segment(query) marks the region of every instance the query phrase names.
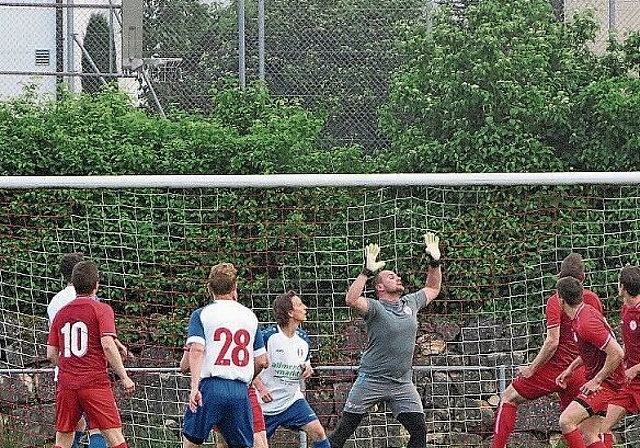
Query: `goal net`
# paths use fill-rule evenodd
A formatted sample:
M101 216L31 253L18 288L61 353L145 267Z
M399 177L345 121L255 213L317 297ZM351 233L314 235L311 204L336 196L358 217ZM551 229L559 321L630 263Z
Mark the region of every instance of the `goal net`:
M146 177L105 185L87 177L72 185L67 177L50 184L0 183L0 446L49 446L54 435L55 388L52 371L45 358L47 329L46 306L53 295L65 286L57 268L61 254L80 251L97 263L101 272L100 298L114 307L120 338L136 357L125 361L138 388L132 397L125 397L118 384L115 389L130 447L179 447L182 417L188 397L188 378L177 371L190 312L206 303L205 282L211 265L227 260L238 266L240 301L254 310L263 324L273 323L271 304L276 295L294 288L309 307L305 328L312 339L315 374L305 384L307 397L328 432L334 428L355 376L366 338L363 322L345 306L345 291L363 267L363 247L372 241L381 245L381 258L401 275L408 292L421 288L425 279L424 232L433 231L440 235L443 255L443 288L440 296L420 313L414 360L414 380L424 402L430 447L480 446L489 442L499 392L510 382L516 367L532 360L545 339L544 304L554 287L560 260L574 250L583 255L589 272L585 284L602 296L610 323L618 325L617 277L621 265L638 262L640 217L638 179L613 179L605 184L596 173L574 184L570 173L559 173L554 179L531 182L503 174L494 185L477 177L426 175L404 181L402 176L345 176L333 184L310 175L242 179L226 182L223 177L164 178L153 184ZM512 443L530 447L545 446L559 433L557 399L552 397L522 407ZM408 437L384 404L372 410L348 443L350 447L405 447ZM637 434L633 417L615 429L619 443L631 446ZM273 447L306 445L305 439L283 429L272 440Z

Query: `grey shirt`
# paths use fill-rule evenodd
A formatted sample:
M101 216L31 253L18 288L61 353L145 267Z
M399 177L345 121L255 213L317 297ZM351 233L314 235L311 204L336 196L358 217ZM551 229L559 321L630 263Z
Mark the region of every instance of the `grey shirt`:
M418 325L417 313L427 302L426 292L422 289L414 293L401 297L398 303L390 303L368 298L369 308L364 316L368 335L368 344L361 361L360 374L378 377L399 382L410 382L412 378L412 361Z

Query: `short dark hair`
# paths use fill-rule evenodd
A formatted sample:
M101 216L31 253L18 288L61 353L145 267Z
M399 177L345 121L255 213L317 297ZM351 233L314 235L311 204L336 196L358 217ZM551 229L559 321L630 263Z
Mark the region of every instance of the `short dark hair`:
M579 304L582 302L583 292L583 287L581 282L577 279L573 277L563 277L558 280L556 284L557 292L560 298L570 306L574 306Z
M579 280L583 280L585 273L585 267L582 256L578 253L573 252L563 259L560 270L559 276L560 278L567 277L571 277L575 278Z
M290 319L289 313L293 308L293 304L292 299L298 295L294 290L290 290L285 293L277 296L273 303L274 316L276 322L279 326L283 326L288 324Z
M70 283L71 279L73 268L78 262L84 261L84 257L83 253L79 252L72 253L68 253L63 255L60 261L59 266L60 271L64 278L65 282Z
M98 270L96 264L91 261L81 261L73 267L71 278L71 283L73 284L77 294L85 295L91 293L97 286L99 279Z
M229 263L219 263L211 268L209 277L208 278L207 288L210 295L214 298L217 296L230 294L237 286L237 270L233 264Z
M624 266L620 272L619 277L619 284L625 289L628 294L632 296L636 296L640 294L640 268L637 266Z

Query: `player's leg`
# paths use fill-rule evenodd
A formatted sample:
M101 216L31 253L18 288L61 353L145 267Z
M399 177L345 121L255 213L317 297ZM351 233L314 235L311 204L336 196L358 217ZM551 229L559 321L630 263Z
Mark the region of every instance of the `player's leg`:
M212 394L216 394L224 396L224 404L221 400L219 408L225 410L224 414L220 414L216 424L229 448L242 448L253 447L254 443L253 415L246 385L237 381L219 380L223 382L219 386L216 391L211 391ZM203 400L208 396L203 393Z
M55 447L62 448L71 448L74 441L77 425L82 413L82 407L76 390L58 390L56 393L56 430Z
M342 448L347 440L356 430L362 419L365 417L366 413L355 413L343 411L343 415L335 429L328 435L328 439L332 448Z
M126 442L123 434L122 427L117 428L102 429L102 434L103 432L104 437L111 448L127 448L128 446Z
M603 423L602 424L601 430L603 437L603 442L606 448L612 448L614 440L612 432L613 427L626 416L627 411L622 403L610 402L608 406L606 415Z
M198 407L196 412L192 412L188 407L185 411L182 430L183 438L183 448L193 448L201 446L208 437L213 427L219 424L220 418L218 410L223 409L229 399L228 380L224 380L219 378L212 377L201 380L199 389L202 395L202 401L203 405ZM246 389L244 394L246 397Z
M426 437L427 431L424 413L410 412L405 412L398 414L397 419L405 428L408 432L410 436L407 446L407 448L424 448L426 445Z
M99 428L91 428L91 422L88 421L85 414L81 420L85 423L85 427L89 427L89 443L88 448L108 448L104 437Z
M606 448L601 437L601 430L604 417L600 415L594 415L584 420L579 426L579 429L583 436L583 441L588 448Z
M317 416L305 399L297 399L289 408L278 414L279 425L295 431L302 430L306 433L314 448L330 448L330 444L324 429Z
M72 445L72 448L79 448L80 441L86 429L86 424L84 418L81 418L78 422L76 426L74 437Z
M111 388L87 389L79 392L79 396L88 421L93 430L100 428L100 430L109 447L114 448L127 448L127 444L122 429L122 423L113 392Z
M55 442L54 448L70 448L74 440L75 431L68 432L64 432L56 431Z
M410 382L401 384L387 384L386 388L389 394L387 398L392 410L393 414L408 432L410 437L406 448L424 448L426 445L426 437L427 431L422 403L422 400L414 384Z
M251 405L253 420L254 444L254 448L268 448L268 442L265 419L263 414L261 405L257 396L255 387L251 386L248 391L249 398Z
M259 432L254 432L254 448L268 448L268 440L267 436L266 431L261 431Z
M224 438L217 427L214 427L213 429L215 441L216 443L216 448L228 448L228 446Z
M502 394L500 403L496 411L492 444L492 448L505 448L507 444L508 439L513 432L516 423L518 406L528 401L518 392L512 382Z
M577 401L572 401L560 415L559 424L562 433L569 448L585 448L585 444L583 440L583 436L578 427L585 420L590 417L590 414L583 404Z
M359 375L351 389L346 400L342 416L333 432L328 435L328 439L332 448L342 448L348 438L351 437L364 417L367 413L371 406L383 400L387 393L384 387L370 381L363 375Z

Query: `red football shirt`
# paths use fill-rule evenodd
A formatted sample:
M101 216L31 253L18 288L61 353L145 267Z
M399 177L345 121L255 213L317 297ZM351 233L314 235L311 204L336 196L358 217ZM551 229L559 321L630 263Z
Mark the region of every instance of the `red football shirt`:
M572 322L572 326L576 336L579 351L585 366L585 376L587 380L592 379L604 365L606 358L606 354L603 350L611 339L615 339L615 335L603 315L598 311L589 305L582 304L578 309L576 314ZM625 382L625 373L622 362L616 369L604 382L608 383L613 389L619 389Z
M564 368L566 368L573 360L579 356L579 351L575 339L570 317L562 310L557 292L548 299L546 307L546 325L547 329L558 327L560 328L560 332L558 348L548 363L553 363ZM603 306L598 296L594 292L585 289L583 293L583 303L590 305L602 314L603 312Z
M58 375L58 388L65 389L97 388L110 387L107 369L107 362L100 339L104 336L111 336L116 337L114 314L110 306L85 296L79 296L57 312L51 327L47 344L59 348Z
M621 311L622 331L622 335L624 343L625 353L625 367L628 368L632 367L640 362L640 304L630 307L625 304L623 304ZM640 383L640 376L636 376L632 382L636 383Z

